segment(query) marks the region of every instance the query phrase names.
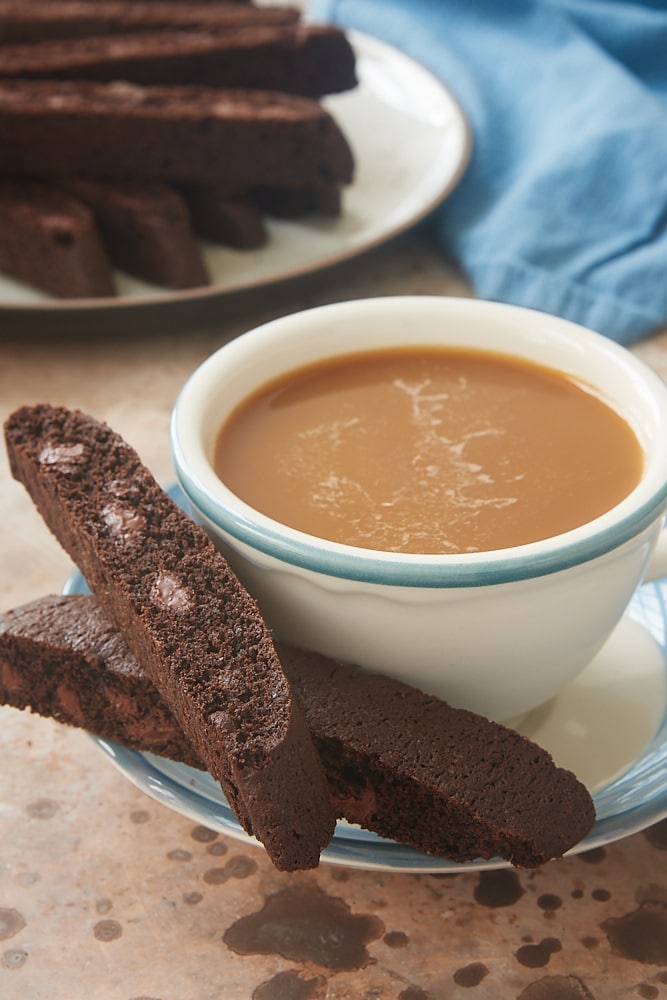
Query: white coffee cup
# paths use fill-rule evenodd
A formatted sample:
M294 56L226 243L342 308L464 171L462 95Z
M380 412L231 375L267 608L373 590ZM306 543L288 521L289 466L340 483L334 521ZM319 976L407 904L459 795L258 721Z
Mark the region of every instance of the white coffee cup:
M617 625L654 557L653 574L667 572L664 514L667 507L667 387L660 377L624 348L585 328L533 310L470 299L399 296L339 303L286 316L251 331L224 345L198 368L183 387L172 413L171 438L176 473L196 519L203 523L260 606L269 624L282 639L398 678L498 721L514 720L554 696L588 664ZM612 509L584 525L545 540L495 551L439 555L398 554L354 547L320 539L281 524L249 507L221 482L211 464L215 440L226 417L254 391L273 379L310 363L351 353L409 345L455 346L498 352L536 362L588 383L633 427L645 454L644 473L633 491Z

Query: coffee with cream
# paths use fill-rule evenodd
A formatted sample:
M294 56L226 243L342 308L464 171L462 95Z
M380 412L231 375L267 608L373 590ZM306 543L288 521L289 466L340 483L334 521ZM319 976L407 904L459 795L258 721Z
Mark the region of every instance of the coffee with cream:
M234 493L260 512L303 532L352 546L404 553L461 553L493 550L524 544L568 531L605 513L631 492L642 475L643 451L631 426L591 388L551 369L504 355L461 349L414 347L348 355L299 369L271 383L243 402L225 423L217 437L214 463L217 474Z

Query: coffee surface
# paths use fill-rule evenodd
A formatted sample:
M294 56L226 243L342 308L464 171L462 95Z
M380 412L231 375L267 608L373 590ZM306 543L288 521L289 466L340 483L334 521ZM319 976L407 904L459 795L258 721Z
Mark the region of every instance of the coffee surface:
M608 511L634 488L642 474L643 451L630 425L588 387L550 369L499 354L425 347L349 355L293 371L248 398L223 425L217 438L214 463L217 474L234 493L260 512L309 534L360 547L405 553L460 553L492 550L528 543L567 531Z

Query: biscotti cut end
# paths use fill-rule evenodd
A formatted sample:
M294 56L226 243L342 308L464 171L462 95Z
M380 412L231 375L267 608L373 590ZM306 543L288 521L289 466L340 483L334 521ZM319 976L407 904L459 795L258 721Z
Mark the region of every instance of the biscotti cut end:
M219 781L242 826L262 842L277 868L286 871L317 866L321 849L332 837L335 821L322 766L257 606L202 529L193 523L156 483L133 449L107 426L78 411L43 404L19 409L8 418L5 428L11 471L26 487L49 527L82 571L93 593L147 672L212 776Z
M132 748L139 749L201 768L200 762L147 675L130 654L123 639L92 598L85 596L69 597L50 595L0 615L0 703L19 709L26 709L64 724L84 729Z
M113 296L115 291L110 262L92 214L85 206L65 192L52 185L26 179L0 177L0 271L22 282L59 298L96 298Z
M57 178L56 184L84 204L92 212L113 264L122 271L156 285L177 289L195 288L209 284L210 278L200 247L196 239L189 210L182 196L173 187L158 181L107 181L81 177Z

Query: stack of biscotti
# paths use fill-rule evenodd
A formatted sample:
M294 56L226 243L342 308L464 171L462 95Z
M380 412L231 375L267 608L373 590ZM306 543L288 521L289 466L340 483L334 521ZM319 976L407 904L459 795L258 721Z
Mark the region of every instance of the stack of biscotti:
M131 447L108 427L79 412L46 405L21 408L8 419L5 429L11 471L24 485L50 528L83 572L97 600L149 676L201 760L221 786L242 827L262 842L275 865L283 871L314 867L333 832L335 820L320 759L259 610L201 527L194 524L157 484Z
M395 681L271 641L252 603L204 535L158 488L133 451L107 427L80 413L43 405L20 409L6 421L6 440L12 472L22 481L47 522L84 573L95 597L48 598L5 615L0 622L0 702L32 710L112 739L210 770L219 780L243 826L257 832L281 867L306 867L327 830L320 783L304 790L305 771L318 778L303 731L288 741L283 716L304 720L324 771L330 810L381 835L457 861L500 856L519 866L534 867L567 851L586 835L595 818L590 795L572 773L557 767L546 752L511 730ZM301 848L286 851L265 818L275 819L279 804L282 831L299 828Z
M268 239L263 216L272 214L271 200L259 198L262 191L274 191L273 203L295 207L293 218L306 213L339 214L341 190L353 180L353 155L343 134L319 98L356 86L354 51L340 29L302 23L293 7L258 8L249 3L184 4L160 2L11 3L0 4L0 174L20 184L25 177L57 186L63 175L99 185L140 182L147 199L142 213L154 216L156 201L164 201L164 184L169 184L179 208L163 215L186 218L190 233L182 239L183 223L169 240L164 217L161 222L163 245L169 248L169 261L161 271L137 252L128 255L122 269L150 283L177 288L194 288L210 280L194 236L240 249L258 247ZM23 279L43 288L39 273L23 268ZM142 215L138 190L133 191L134 212ZM49 294L60 294L51 282Z

